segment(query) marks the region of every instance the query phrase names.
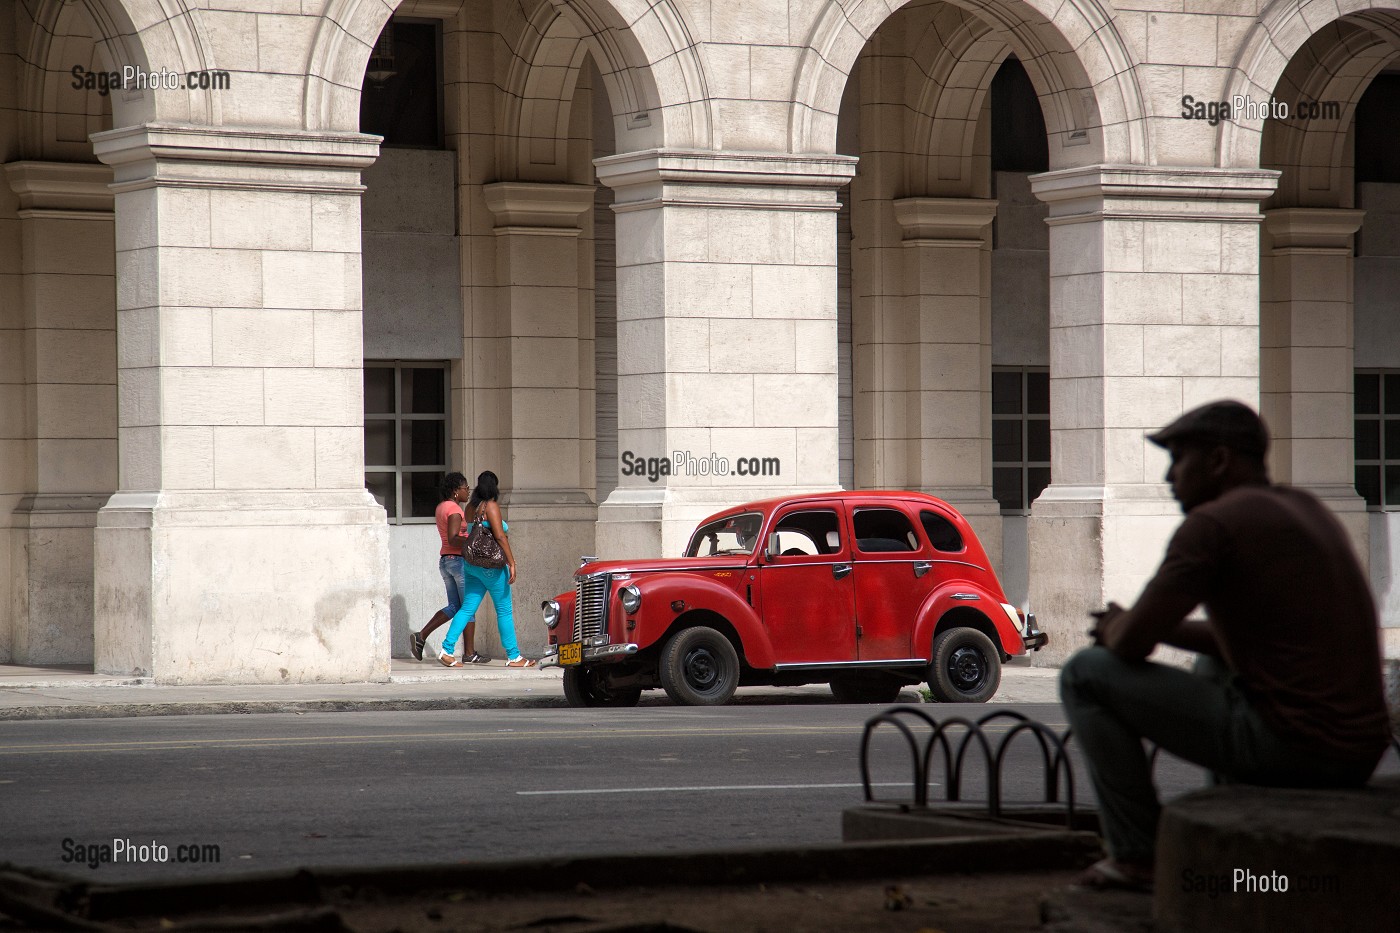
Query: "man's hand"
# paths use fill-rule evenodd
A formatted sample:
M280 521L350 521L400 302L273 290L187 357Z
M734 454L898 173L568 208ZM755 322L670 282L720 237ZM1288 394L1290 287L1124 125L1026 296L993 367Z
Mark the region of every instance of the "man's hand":
M1125 611L1123 607L1115 602L1110 601L1106 609L1089 612L1095 623L1088 632L1095 645L1105 645L1109 634Z

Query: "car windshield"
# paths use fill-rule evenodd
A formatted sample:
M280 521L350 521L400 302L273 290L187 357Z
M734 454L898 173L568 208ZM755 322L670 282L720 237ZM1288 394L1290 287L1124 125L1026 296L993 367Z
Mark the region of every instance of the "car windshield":
M743 513L714 521L701 526L695 531L685 552L685 557L702 557L720 555L751 555L756 545L762 521L761 513Z

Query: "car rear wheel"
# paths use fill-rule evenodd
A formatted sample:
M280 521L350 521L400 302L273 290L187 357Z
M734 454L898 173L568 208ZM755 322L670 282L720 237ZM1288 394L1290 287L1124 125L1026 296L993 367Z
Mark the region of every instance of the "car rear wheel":
M979 630L959 626L944 632L935 638L928 680L928 685L935 699L941 702L986 702L994 695L999 685L1001 673L1000 653L990 639Z
M732 697L738 685L740 670L738 655L734 647L724 635L712 628L700 626L682 630L671 636L662 649L660 660L660 680L668 696L677 704L699 706L723 705Z
M843 674L834 676L830 683L831 690L838 703L849 704L888 703L894 702L898 697L903 685L891 677L868 674Z
M570 707L633 707L637 705L642 691L640 687L610 687L606 680L593 670L574 666L563 669L563 687L566 700Z

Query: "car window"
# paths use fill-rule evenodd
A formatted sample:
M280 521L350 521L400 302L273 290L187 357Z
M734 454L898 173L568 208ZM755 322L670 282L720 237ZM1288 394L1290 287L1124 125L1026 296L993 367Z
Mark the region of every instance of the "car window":
M751 555L756 545L762 521L761 513L742 513L709 523L696 529L684 554L687 557L723 555Z
M854 514L854 530L858 549L865 553L915 551L919 549L919 543L911 522L904 513L896 509L880 508L857 509Z
M825 555L841 552L841 545L838 515L833 509L822 509L793 512L783 516L772 530L779 536L778 556Z
M935 549L942 552L961 552L964 548L964 543L961 535L957 528L945 517L935 512L928 510L921 510L920 519L926 534Z

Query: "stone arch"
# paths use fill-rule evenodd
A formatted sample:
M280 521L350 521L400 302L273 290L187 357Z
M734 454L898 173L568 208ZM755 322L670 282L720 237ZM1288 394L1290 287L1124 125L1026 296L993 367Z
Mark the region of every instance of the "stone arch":
M1396 36L1400 7L1394 0L1276 0L1261 15L1240 46L1223 96L1227 101L1239 96L1257 101L1266 101L1271 98L1297 54L1313 37L1335 23L1342 22L1358 25L1381 38ZM1246 115L1244 119L1222 121L1219 130L1217 165L1223 167L1252 167L1259 164L1263 153L1265 114ZM1364 82L1351 101L1355 102L1365 87Z
M915 169L925 176L911 178L909 190L927 194L978 195L971 170L975 137L992 77L1009 50L988 22L958 10L960 21L950 33L931 29L915 52L913 60L925 76L917 97L913 151L923 155Z
M98 33L93 37L101 60L110 70L119 71L126 65L148 71L163 69L185 72L214 68L213 55L186 0L39 0L30 7L33 19L27 46L18 50L25 65L19 73L19 96L28 111L24 133L27 151L39 143L44 133L39 121L58 97L59 85L72 80L62 38L67 37L77 17L86 16ZM113 122L117 126L163 121L211 124L220 121L218 94L207 90L191 90L184 94L133 90L110 95Z
M1353 193L1349 182L1351 163L1347 146L1352 129L1355 106L1375 76L1400 53L1400 42L1394 34L1388 37L1343 19L1331 25L1335 28L1315 34L1297 53L1273 92L1274 98L1286 101L1323 101L1339 103L1336 114L1324 112L1303 114L1294 109L1287 118L1275 117L1264 122L1260 154L1260 166L1282 170L1279 187L1267 206L1336 207L1350 205Z
M554 131L566 117L584 50L591 54L603 75L622 142L625 136L627 149L660 146L703 149L711 146L713 119L707 86L689 23L675 0L522 0L518 34L506 37L515 58L508 68L505 111L498 114L516 152L527 151L532 134ZM302 120L307 129L354 131L358 125L358 95L373 42L399 4L399 0L330 0L312 46ZM553 108L544 100L546 92L559 95ZM533 74L537 66L549 70Z
M1136 81L1133 58L1111 18L1097 0L1072 0L1062 3L1045 0L949 0L987 22L1016 53L1039 93L1051 142L1051 168L1102 162L1142 162L1150 148L1145 103ZM795 74L789 138L792 149L799 152L833 151L842 90L858 54L881 24L909 1L864 0L843 4L830 0L813 27Z

